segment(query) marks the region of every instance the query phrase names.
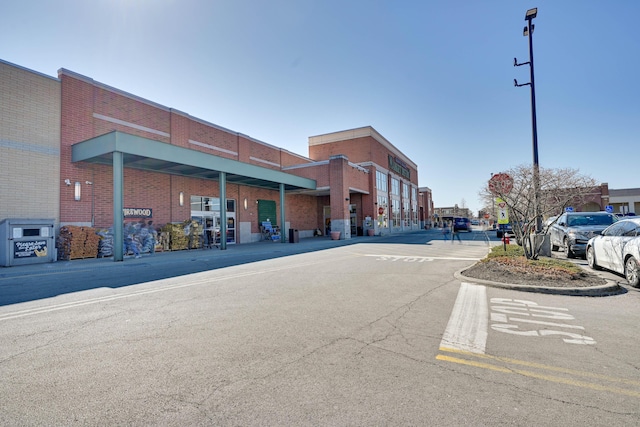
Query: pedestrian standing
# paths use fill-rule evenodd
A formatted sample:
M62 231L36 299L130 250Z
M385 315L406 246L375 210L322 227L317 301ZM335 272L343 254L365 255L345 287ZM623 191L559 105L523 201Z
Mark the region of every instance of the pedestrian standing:
M447 241L449 239L449 235L450 231L449 224L448 222L444 222L443 225L443 237L444 241Z
M453 222L451 227L452 233L452 238L451 236L452 245L456 237L460 244L462 244L462 242L459 235L459 230L457 230L454 223Z

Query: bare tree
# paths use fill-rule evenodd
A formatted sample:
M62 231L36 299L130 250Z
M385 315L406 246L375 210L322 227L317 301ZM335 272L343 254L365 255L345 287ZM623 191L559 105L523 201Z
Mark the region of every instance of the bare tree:
M520 165L504 172L512 178L512 186L495 186L490 190L488 186L480 192L480 196L489 211L493 208L495 197L500 198L505 202L508 209L509 219L518 242L522 243L527 258L535 260L539 258L544 239L533 239L536 226L536 197L533 184L533 168L528 165ZM540 179L538 215L544 218L560 215L567 206L582 206L597 186L596 182L593 178L580 174L578 170L568 168L564 169L548 169L540 167ZM547 230L540 230L541 234L545 234Z

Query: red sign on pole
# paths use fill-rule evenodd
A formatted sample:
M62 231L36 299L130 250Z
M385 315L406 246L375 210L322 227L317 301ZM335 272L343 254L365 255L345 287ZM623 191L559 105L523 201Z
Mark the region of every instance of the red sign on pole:
M508 194L512 190L513 186L513 180L508 174L504 173L499 173L493 175L489 181L488 186L489 191L494 195L501 195Z
M378 214L381 215L384 213L384 209L383 207L379 207L378 210Z

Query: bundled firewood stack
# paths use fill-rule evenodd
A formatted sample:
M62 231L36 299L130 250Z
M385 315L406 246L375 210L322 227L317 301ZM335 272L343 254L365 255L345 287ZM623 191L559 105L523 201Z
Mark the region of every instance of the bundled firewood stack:
M204 230L202 225L196 221L190 220L192 221L185 221L185 232L188 236L189 242L189 249L200 249L202 246L203 234Z
M163 247L158 243L159 234L152 226L152 222L145 223L143 220L137 222L125 223L123 226L123 236L125 240L130 239L132 244L136 245L140 253L153 253L157 251L162 251ZM99 257L110 257L114 255L114 232L113 227L107 228L97 229L96 233L99 235Z
M114 241L113 230L104 228L98 230L96 232L99 237L99 249L98 256L102 258L105 257L110 257L114 255Z
M202 225L195 221L189 220L179 223L170 223L163 226L160 231L161 240L168 237L170 249L171 251L179 250L200 248L201 244L201 238L203 231Z
M97 258L100 238L96 233L95 229L91 227L87 227L67 225L60 228L60 232L57 241L58 259L63 260L67 260L89 258Z
M164 225L161 229L161 233L167 233L169 240L170 250L182 250L187 249L188 245L188 237L189 236L185 235L183 223L169 223Z

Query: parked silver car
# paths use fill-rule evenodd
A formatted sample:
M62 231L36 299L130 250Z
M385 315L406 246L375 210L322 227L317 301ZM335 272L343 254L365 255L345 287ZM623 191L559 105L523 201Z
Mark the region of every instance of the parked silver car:
M590 267L597 270L603 268L620 274L624 274L629 284L636 287L640 286L640 274L639 270L640 254L640 218L620 220L603 231L601 235L592 238L588 241L586 249L586 255L588 263Z
M550 226L549 231L551 246L552 251L557 251L560 247L565 250L567 258L581 257L586 254L586 245L589 239L599 234L610 225L617 221L617 217L614 214L606 212L566 212L559 217L557 221Z

